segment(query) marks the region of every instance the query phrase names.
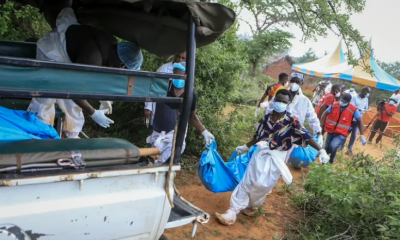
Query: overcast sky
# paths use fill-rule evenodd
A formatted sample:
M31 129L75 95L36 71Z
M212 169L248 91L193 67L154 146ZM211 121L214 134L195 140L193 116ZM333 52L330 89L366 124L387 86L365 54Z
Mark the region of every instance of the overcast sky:
M387 62L400 61L400 6L400 0L367 0L365 9L362 14L353 15L351 18L351 22L355 28L359 30L361 34L369 40L372 36L372 45L374 49L374 54L377 60ZM316 52L317 56L323 56L325 52L331 52L338 43L339 39L335 34L330 33L327 38L319 37L316 42L310 41L303 43L300 41L302 36L300 29L296 28L288 29L295 35L296 39L292 40L292 47L289 53L293 56L302 56L310 47ZM251 33L249 27L241 21L239 33ZM242 11L241 18L246 18L246 13Z

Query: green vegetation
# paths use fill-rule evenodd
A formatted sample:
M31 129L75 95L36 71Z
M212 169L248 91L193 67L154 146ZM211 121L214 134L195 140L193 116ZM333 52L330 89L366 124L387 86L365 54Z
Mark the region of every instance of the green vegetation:
M340 164L326 166L315 164L310 170L304 185L304 191L299 192L293 191L291 197L293 205L297 207L304 217L295 228L303 239L398 239L400 230L399 208L400 204L400 176L399 172L400 164L397 149L389 150L383 159L378 161L367 155L360 153L352 157L352 161L346 162L339 160Z

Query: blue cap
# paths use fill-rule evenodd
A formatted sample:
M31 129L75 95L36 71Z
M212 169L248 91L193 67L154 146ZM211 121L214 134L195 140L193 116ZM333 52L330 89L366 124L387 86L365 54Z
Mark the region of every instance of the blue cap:
M121 60L126 66L128 69L135 70L140 70L141 66L143 62L143 57L142 53L140 49L135 43L129 42L120 42L122 43L118 43L117 48L118 55Z
M178 63L174 63L173 66L173 70L176 69L178 69L184 72L186 72L186 64L185 62L182 62Z

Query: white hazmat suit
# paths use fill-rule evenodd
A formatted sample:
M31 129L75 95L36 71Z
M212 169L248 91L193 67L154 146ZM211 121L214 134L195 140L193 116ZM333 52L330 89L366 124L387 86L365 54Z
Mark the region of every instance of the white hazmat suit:
M234 190L231 197L230 206L226 213L222 214L216 213L218 219L224 221L226 225L231 225L236 221L236 217L239 212L247 208L255 209L262 206L268 194L276 185L281 175L286 184L291 184L293 178L288 168L284 162L286 151L270 150L269 147L268 142L262 141L256 144L258 147L258 151L253 156L249 163L244 176L242 180Z
M33 98L27 111L36 112L39 120L47 124L52 125L54 124L55 112L55 104L56 102L64 114L63 130L68 138L77 138L83 127L85 121L82 109L72 100L66 99ZM36 59L41 60L67 63L72 63L68 55L66 48L66 38L65 34L68 28L72 25L79 25L72 8L64 8L58 15L55 28L46 36L38 40L37 45L37 52Z

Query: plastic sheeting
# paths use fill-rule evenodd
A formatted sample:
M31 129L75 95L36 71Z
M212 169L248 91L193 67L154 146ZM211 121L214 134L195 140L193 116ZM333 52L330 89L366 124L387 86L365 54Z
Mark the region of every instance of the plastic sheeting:
M0 106L0 141L11 141L33 139L59 139L59 136L55 129L51 126L43 123L37 119L36 114L31 112L11 110Z
M299 146L298 147L293 149L289 158L289 161L294 168L308 167L310 163L314 162L319 153L320 152L309 145L308 146L304 148ZM314 137L313 135L314 140L317 141L318 137L316 134Z
M234 152L229 160L226 164L231 171L236 180L239 182L241 181L244 175L250 160L251 160L252 156L256 153L258 149L257 145L253 145L246 154L241 155L240 153L238 156L236 151L234 151Z
M239 182L232 172L232 170L228 167L220 156L217 151L217 145L215 141L213 141L202 154L198 168L198 174L201 181L206 188L210 191L216 193L222 192L233 191Z

